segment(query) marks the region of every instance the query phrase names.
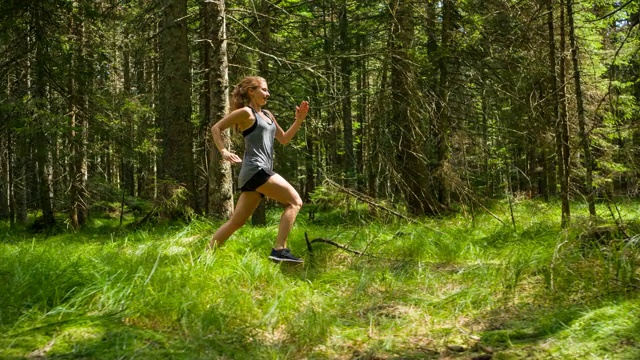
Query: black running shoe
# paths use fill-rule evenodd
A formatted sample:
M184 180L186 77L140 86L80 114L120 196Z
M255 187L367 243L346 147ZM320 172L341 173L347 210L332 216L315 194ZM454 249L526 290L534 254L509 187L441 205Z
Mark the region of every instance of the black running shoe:
M291 254L290 250L287 248L283 248L285 249L278 250L272 249L269 259L274 261L277 262L286 262L299 263L303 263L303 260Z

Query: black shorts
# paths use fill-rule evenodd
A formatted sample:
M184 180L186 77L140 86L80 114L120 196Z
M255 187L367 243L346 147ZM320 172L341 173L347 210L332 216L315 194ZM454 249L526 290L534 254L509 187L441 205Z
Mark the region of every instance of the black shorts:
M252 176L240 189L242 191L256 191L258 187L262 186L262 185L268 181L271 176L275 175L274 171L267 169L260 169L257 173Z

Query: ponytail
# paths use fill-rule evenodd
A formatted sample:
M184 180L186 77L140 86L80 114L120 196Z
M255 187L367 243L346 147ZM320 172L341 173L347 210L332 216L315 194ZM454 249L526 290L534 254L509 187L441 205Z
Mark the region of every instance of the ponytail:
M244 107L244 97L241 91L242 91L240 85L240 84L236 85L232 92L230 101L231 111L237 110L238 109ZM246 96L246 89L244 95Z

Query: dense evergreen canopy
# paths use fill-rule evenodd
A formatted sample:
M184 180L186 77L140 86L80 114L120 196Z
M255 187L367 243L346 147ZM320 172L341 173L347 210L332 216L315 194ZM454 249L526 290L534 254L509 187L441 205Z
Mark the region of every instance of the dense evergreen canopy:
M511 1L507 0L381 1L325 0L321 1L63 0L18 0L0 2L0 217L25 223L29 210L40 209L44 226L52 226L56 214L67 214L73 227L82 226L94 208L113 201L170 198L177 188L187 190L183 204L196 212L225 217L230 213L233 168L222 166L210 143L209 126L226 113L228 89L246 74L267 77L272 95L269 107L284 127L292 123L294 105L308 98L313 111L291 147L276 149L276 170L289 179L307 199L327 178L375 199L388 199L412 215L434 215L481 203L485 199L509 195L563 199L563 222L570 221L569 199L585 199L589 204L618 195L637 197L640 189L640 101L639 8L634 1L564 0ZM243 140L232 134L229 140L237 149Z

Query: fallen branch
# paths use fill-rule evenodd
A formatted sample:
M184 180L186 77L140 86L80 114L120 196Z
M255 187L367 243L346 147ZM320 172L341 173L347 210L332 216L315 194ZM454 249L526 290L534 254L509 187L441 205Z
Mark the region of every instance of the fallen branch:
M351 249L346 246L340 244L328 239L320 238L316 238L312 240L309 240L308 235L305 231L305 239L309 252L313 252L311 244L317 242L329 244L348 252L358 255L362 256L364 255L373 257L373 255L366 254L363 252Z
M471 197L473 201L474 201L482 208L493 217L497 220L504 225L506 225L506 223L496 215L493 213L482 204L476 199L473 197Z
M325 181L328 185L333 187L342 192L354 197L359 200L371 205L375 207L386 211L392 214L402 218L412 223L417 221L417 219L414 219L400 213L392 209L390 209L382 205L378 204L370 197L366 195L351 189L346 188L329 179L325 179ZM446 235L441 231L429 226L423 223L421 225L441 235Z
M416 220L406 216L392 209L390 209L382 205L376 203L373 199L366 195L358 192L354 190L346 188L329 179L325 179L325 182L339 191L347 194L354 197L359 200L364 202L370 205L388 212L394 215L402 218L410 222L416 222Z

